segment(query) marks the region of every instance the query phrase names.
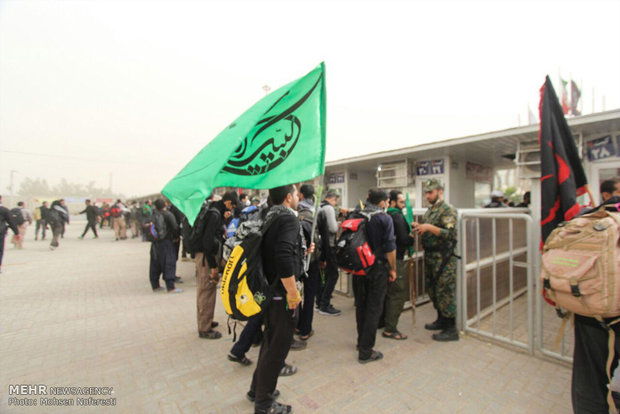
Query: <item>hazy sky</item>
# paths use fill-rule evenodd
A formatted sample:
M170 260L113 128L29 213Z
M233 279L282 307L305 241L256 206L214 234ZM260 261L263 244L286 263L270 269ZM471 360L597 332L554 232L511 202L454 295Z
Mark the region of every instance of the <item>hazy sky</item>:
M538 104L538 91L548 73L559 90L558 77L573 78L583 88L583 113L591 113L594 89L595 110L620 108L620 1L340 1L116 1L112 0L0 1L0 193L8 194L10 171L15 170L16 189L23 177L46 178L53 185L62 178L107 187L111 176L113 189L132 196L159 191L204 145L263 95L263 84L276 88L307 73L321 61L326 61L327 87L327 160L507 128L527 123L528 104L534 111Z

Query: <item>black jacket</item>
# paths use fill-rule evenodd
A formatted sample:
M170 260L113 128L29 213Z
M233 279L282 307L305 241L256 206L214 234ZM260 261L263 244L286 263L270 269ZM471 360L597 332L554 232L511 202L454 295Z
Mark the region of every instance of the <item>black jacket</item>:
M263 236L261 248L262 252L263 266L266 277L270 285L275 285L275 296L287 294L280 279L289 277L294 275L298 279L303 273L302 241L300 229L300 223L297 217L293 214L280 214L274 220Z
M86 213L87 221L90 223L96 223L97 221L97 210L94 206L90 205L88 205L83 211L78 214L82 214Z
M9 226L16 236L18 233L18 229L10 213L9 209L3 206L0 206L0 237L4 237L6 231Z
M225 226L223 216L226 210L223 201L218 201L211 204L204 221L203 228L199 230L201 235L200 240L197 246L192 246L194 251L200 253L204 253L204 257L210 268L214 268L218 267L221 257L221 246L223 245L225 230Z
M394 213L390 213L390 217L391 217L393 221L396 245L396 258L400 260L404 259L404 255L409 247L413 246L414 242L413 238L409 236L410 232L409 226L402 214Z
M179 227L174 215L170 211L164 210L159 212L163 214L166 230L166 234L165 239L172 240L178 237L180 232Z

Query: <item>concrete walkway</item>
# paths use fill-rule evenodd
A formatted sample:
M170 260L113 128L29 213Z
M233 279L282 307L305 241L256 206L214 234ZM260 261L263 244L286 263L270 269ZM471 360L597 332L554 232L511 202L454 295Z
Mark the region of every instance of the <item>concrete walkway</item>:
M213 341L198 338L195 317L195 283L193 263L179 262L177 274L185 280L182 294L153 293L148 282L149 244L134 240L115 242L111 230L103 230L99 240L77 240L84 224L73 223L56 251L49 251L47 242L33 241L32 226L23 251L13 250L8 236L0 288L0 412L19 413L111 412L128 413L253 413L253 407L245 398L255 364L245 368L225 359L233 340L222 327L224 338ZM338 317L315 315L315 334L304 351L291 352L286 360L300 368L296 375L278 380L282 402L292 404L297 413L570 413L570 368L559 364L545 361L470 337L464 337L457 343L436 344L422 325L435 316L430 304L417 309L417 325L413 327L411 311L401 315L400 329L410 337L405 341L388 340L378 335L376 348L385 354L383 361L362 365L356 361L353 299L337 296L334 304L344 312ZM68 398L75 402L84 395L9 395L9 386L16 384L42 384L49 387L113 387L113 394L91 396L103 399L115 398L115 406L40 407L40 398ZM8 406L11 398L33 398L39 403L38 407ZM219 298L215 318L224 326L226 321ZM247 356L255 362L259 349L253 348Z

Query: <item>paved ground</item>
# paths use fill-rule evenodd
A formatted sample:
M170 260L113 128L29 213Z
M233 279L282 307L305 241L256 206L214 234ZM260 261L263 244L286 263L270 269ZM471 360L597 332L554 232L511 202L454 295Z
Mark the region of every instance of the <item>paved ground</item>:
M195 322L195 281L192 263L179 262L178 274L184 278L184 293L177 295L153 294L148 283L148 244L133 240L114 242L111 231L104 231L100 240L77 240L82 224L71 224L59 250L50 251L46 242L33 242L31 228L23 251L15 251L8 243L0 287L0 412L17 413L111 412L130 413L251 413L253 406L244 399L254 365L248 368L227 361L225 356L232 343L231 335L215 341L198 339ZM338 296L334 304L344 312L340 317L315 316L315 334L306 350L289 354L288 361L299 367L297 375L280 379L281 401L293 404L296 413L570 413L570 369L563 365L546 361L465 336L457 343L439 344L432 341L421 325L434 316L429 304L417 310L417 326L413 328L411 311L402 315L400 327L410 338L403 342L378 337L376 348L384 352L385 360L361 366L356 360L353 304L351 299ZM10 398L26 398L9 394L9 384L39 384L70 387L113 387L116 406L105 409L100 407L16 407L8 404ZM217 320L225 322L223 311L218 302ZM255 361L259 349L252 349L248 356Z

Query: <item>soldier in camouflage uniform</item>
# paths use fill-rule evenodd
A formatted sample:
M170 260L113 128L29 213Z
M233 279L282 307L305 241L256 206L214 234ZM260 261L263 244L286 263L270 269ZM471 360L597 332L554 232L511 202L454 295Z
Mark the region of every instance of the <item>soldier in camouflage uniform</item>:
M455 291L456 287L456 258L453 253L456 242L456 224L457 214L456 209L443 201L443 187L437 179L429 179L424 184L424 190L427 201L432 205L424 214L423 223L413 223L414 232L421 235L421 239L424 250L425 263L424 268L426 289L438 314L437 320L424 326L429 330L441 330L441 332L433 335L433 339L439 341L455 341L459 339L459 335L455 325L456 307Z

